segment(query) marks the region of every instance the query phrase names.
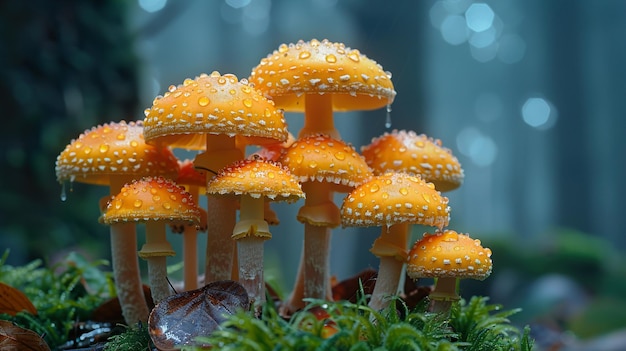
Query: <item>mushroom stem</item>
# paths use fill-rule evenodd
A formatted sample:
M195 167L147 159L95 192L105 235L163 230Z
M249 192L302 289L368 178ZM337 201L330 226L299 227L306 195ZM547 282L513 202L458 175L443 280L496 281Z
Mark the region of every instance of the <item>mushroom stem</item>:
M231 279L235 248L235 243L231 237L232 231L236 221L236 202L231 199L218 197L208 199L207 211L208 215L207 221L209 230L207 240L205 270L205 284L215 281ZM243 152L237 148L234 137L230 137L226 135L206 135L206 151L196 156L194 163L196 168L207 170L207 183L213 176L211 171L215 172L232 163L243 158Z
M315 134L324 134L329 136L334 139L341 140L340 134L334 125L332 102L332 94L324 94L313 93L305 95L304 127L300 131L298 137L300 138Z
M332 200L331 183L312 181L303 183L302 188L306 195L305 205L299 210L298 219L304 223L304 242L303 257L304 283L303 296L292 295L293 306L299 306L303 305L302 298L330 299L329 274L330 228L336 227L340 222L339 210ZM296 287L293 291L300 291Z
M240 202L240 219L233 231L233 237L237 242L238 253L239 281L246 289L251 300L254 305L259 306L265 301L263 269L264 252L263 247L264 241L271 238L268 224L263 220L264 206L264 197L254 198L248 195L242 195Z
M170 243L166 239L166 226L162 221L146 221L146 241L138 255L147 261L150 287L153 299L156 305L165 298L171 295L171 291L169 283L167 279L167 274L166 257L175 255Z
M119 223L110 226L111 257L113 274L117 295L126 325L133 325L139 322L147 322L149 311L143 290L137 254L137 242L135 224L131 223ZM114 195L118 193L126 182L130 181L132 177L118 176L112 176L110 179L110 194Z
M432 302L432 306L431 308L432 312L448 314L453 303L461 299L457 292L457 287L458 279L453 277L439 277L436 281L434 290L430 293L429 298Z
M198 266L197 243L197 235L198 230L196 225L184 225L182 236L183 236L183 249L184 271L184 291L194 290L198 288ZM198 202L199 194L198 186L192 185L188 187L188 191L194 200Z
M409 225L406 223L400 223L387 227L383 227L379 238L374 242L371 252L380 258L380 264L376 282L369 304L369 306L375 310L379 310L383 309L389 305L389 301L388 297L397 293L399 284L402 274L402 269L407 257L407 245L409 230Z

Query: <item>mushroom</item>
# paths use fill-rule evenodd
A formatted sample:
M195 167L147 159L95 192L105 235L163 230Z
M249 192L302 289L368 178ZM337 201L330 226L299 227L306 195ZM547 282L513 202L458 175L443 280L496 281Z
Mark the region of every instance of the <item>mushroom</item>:
M331 42L325 39L321 41L313 39L306 42L301 40L294 44L283 44L265 58L252 70L249 80L268 97L275 101L276 106L288 112L304 112L304 126L299 134L300 138L308 135L325 134L340 140L340 135L334 126L333 111L371 110L391 105L396 94L391 81L391 74L384 71L378 63L362 54L358 50L347 47L343 44Z
M344 200L341 208L342 224L346 226L383 226L381 234L375 241L370 251L381 259L376 283L370 301L369 306L377 310L382 309L388 305L387 297L396 293L400 280L403 266L407 257L407 244L410 224L420 224L441 228L447 225L449 221L450 211L447 198L443 196L437 191L432 183L427 183L418 176L414 176L403 173L388 173L372 178L367 182L354 189Z
M177 160L169 149L148 145L144 142L142 122L121 122L100 125L84 132L61 152L57 158L55 167L57 179L62 184L67 181L109 186L111 195L117 194L125 183L144 176L157 175L172 178L176 177L178 170ZM111 259L115 286L125 322L129 325L147 321L149 310L144 296L138 264L135 227L131 224L110 227L111 252Z
M463 183L464 173L458 160L449 149L442 146L441 140L431 138L423 134L417 134L413 131L394 130L390 133L385 133L381 136L373 139L371 143L361 148L362 155L375 174L383 174L387 172L401 172L420 175L426 182L432 182L437 190L444 192L458 188Z
M367 180L372 174L364 159L359 155L351 145L324 135L311 135L295 141L283 154L280 160L299 180L306 195L304 206L298 212L297 219L304 224L304 249L296 283L286 309L290 311L303 307L302 298L327 298L330 290L329 281L329 255L330 229L338 226L341 222L339 210L332 200L332 192L337 191L346 192Z
M176 233L181 233L183 237L183 249L184 271L183 278L185 291L193 290L198 288L198 266L197 243L197 231L207 231L207 214L205 210L200 208L201 213L200 218L200 225L189 223L181 225L172 225L172 231ZM206 194L206 172L195 168L191 160L187 159L183 161L179 161L180 170L176 179L177 184L183 186L186 190L198 204L199 194Z
M236 161L244 158L244 146L249 145L261 145L286 141L287 131L283 112L275 107L273 102L263 96L245 80L239 81L235 75L213 72L209 75L202 74L194 79L185 79L182 85L176 86L172 85L164 95L155 97L151 108L145 109L144 134L147 142L159 145L164 145L205 151L196 156L194 160L195 167L204 170L218 170ZM234 242L230 236L236 221L236 202L225 197L209 199L207 207L209 232L206 252L205 275L205 283L231 278L234 253ZM207 182L213 176L207 173Z
M113 226L126 224L145 223L146 227L146 241L138 255L147 261L148 265L149 281L153 300L157 304L171 294L167 276L166 257L175 255L174 250L166 238L166 223L200 223L200 210L194 202L191 195L173 181L160 177L145 177L124 185L118 194L113 197L101 217L103 223Z
M433 301L433 311L448 313L451 303L461 299L457 293L457 279L470 278L480 280L486 279L492 272L491 249L481 247L480 240L471 238L466 234L460 234L453 230L446 230L430 234L424 234L423 238L415 243L409 253L407 264L407 273L411 279L415 279L428 277L437 278L435 288L428 297Z
M219 171L218 175L209 182L207 188L207 194L214 195L234 195L240 198L240 218L233 230L232 237L236 240L238 249L239 281L246 289L251 300L258 306L265 301L263 270L263 242L271 238L268 224L264 219L264 204L266 199L270 201L283 201L292 202L304 197L301 187L296 178L284 167L278 163L258 158L239 161Z

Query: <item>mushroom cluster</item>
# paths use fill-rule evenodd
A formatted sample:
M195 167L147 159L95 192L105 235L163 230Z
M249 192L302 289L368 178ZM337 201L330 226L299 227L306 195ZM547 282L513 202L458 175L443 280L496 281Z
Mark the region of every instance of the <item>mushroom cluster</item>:
M110 195L101 200L101 222L110 225L113 268L118 295L126 323L146 322L149 312L144 298L137 257L148 260L148 278L155 303L173 294L167 281L166 258L176 254L167 239L167 232L183 233L184 287L188 291L219 280L239 280L257 308L264 302L263 243L271 237L269 226L279 224L278 218L269 206L269 202L304 200L296 217L304 226L302 253L295 285L281 309L286 315L304 307L306 299L332 299L329 254L332 229L341 226L379 226L383 229L370 250L381 262L370 306L380 310L388 304L388 297L397 294L405 270L411 278L437 277L437 284L431 296L435 310L443 311L457 298L455 278L484 279L491 271L490 251L481 247L479 241L449 229L450 207L443 193L461 186L464 176L463 169L450 150L443 147L441 141L413 131L387 131L359 150L342 139L334 123L334 112L387 108L387 114L396 95L390 73L364 54L341 43L314 39L281 45L256 65L246 79L215 71L186 79L155 98L140 121L103 124L84 132L61 152L55 165L58 182L76 181L110 186ZM204 272L199 272L196 242L197 230L208 230ZM304 127L293 135L288 131L283 112L304 114ZM412 225L436 227L435 233L427 233L409 249L409 233ZM146 224L146 238L139 252L135 228L136 223ZM185 149L197 152L193 159L177 160L172 149ZM334 193L346 193L341 205L335 204ZM206 195L206 207L200 208L199 195ZM249 155L247 146L261 147Z

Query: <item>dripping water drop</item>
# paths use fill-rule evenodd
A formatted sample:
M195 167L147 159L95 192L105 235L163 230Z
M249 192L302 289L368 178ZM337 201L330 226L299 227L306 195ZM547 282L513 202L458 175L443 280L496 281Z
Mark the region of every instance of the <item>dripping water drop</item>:
M63 202L67 200L66 187L65 182L62 182L61 185L61 191L60 198Z
M392 112L391 106L389 103L386 108L386 116L385 127L387 128L391 128L392 124L391 119L391 110Z

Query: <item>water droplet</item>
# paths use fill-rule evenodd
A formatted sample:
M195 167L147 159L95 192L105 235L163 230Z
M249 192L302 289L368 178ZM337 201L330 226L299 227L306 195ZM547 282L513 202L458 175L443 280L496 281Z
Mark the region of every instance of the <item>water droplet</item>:
M405 196L408 195L409 192L408 189L403 187L404 188L400 188L399 190L400 194L405 195Z
M203 96L198 99L198 104L203 107L207 106L210 102L210 99L205 96Z
M422 196L424 200L428 203L431 203L431 198L429 194L427 194L423 193Z
M62 182L61 185L61 192L60 197L61 201L65 201L67 200L66 187L65 182Z
M355 62L359 62L360 61L360 57L359 52L358 50L354 50L348 54L348 58Z
M313 169L317 167L318 165L315 161L311 161L308 166Z
M135 208L139 208L143 205L143 201L138 199L134 201L133 205Z
M151 110L150 108L146 108L145 110L144 108L144 114L147 118L149 115Z
M392 105L388 104L386 110L386 115L385 126L387 129L391 128L392 124L391 117L391 110L392 112L391 106Z
M105 144L101 144L103 145L100 145L99 150L102 153L104 153L108 151L109 149L109 145Z
M218 83L218 84L222 85L226 84L226 79L224 77L220 77L220 79L219 77L217 81Z
M170 199L173 201L177 201L177 197L173 194L171 196L170 194Z
M130 145L132 146L130 147L135 147L139 146L139 143L138 142L133 140L134 141L131 141Z
M275 178L275 174L273 172L269 172L267 175L268 178L273 179Z
M304 156L300 155L295 159L297 160L295 160L297 164L301 164L303 162L304 158Z
M176 91L177 87L175 85L171 85L168 87L168 91L171 92L172 92Z
M311 55L309 51L302 51L299 55L298 57L301 59L306 59L310 57Z
M158 195L154 195L152 198L154 202L159 202L161 199L162 198Z
M384 199L388 199L389 198L389 194L385 192L386 193L384 193L380 196Z
M162 207L167 210L171 209L171 204L168 202L164 202L166 203L163 203Z
M335 63L337 60L336 56L332 54L327 54L325 58L326 62L331 63Z
M191 85L194 81L192 79L188 78L186 78L183 83L184 87L185 86Z
M288 51L289 49L288 45L287 45L283 43L279 46L278 50L280 53L284 53Z
M117 200L115 201L115 205L114 205L116 210L122 209L121 208L123 203L122 200Z
M125 140L125 134L121 133L117 135L116 139L121 141Z
M346 156L345 153L341 152L338 152L334 154L335 158L341 161L344 160L345 160Z
M156 195L158 191L156 188L150 188L150 192L152 195Z
M84 150L85 155L86 154L90 154L92 150L90 147L86 147Z
M243 102L244 106L249 107L247 108L251 108L253 104L252 100L250 99L244 99Z

